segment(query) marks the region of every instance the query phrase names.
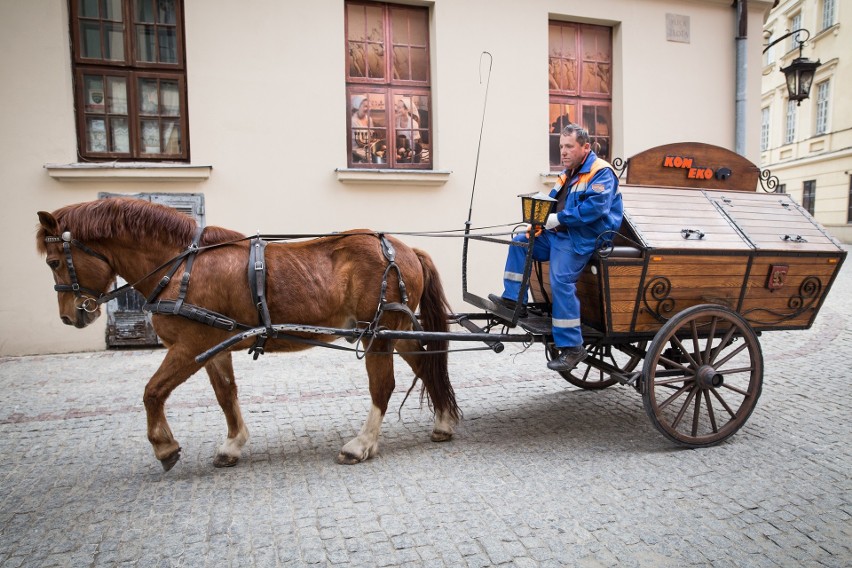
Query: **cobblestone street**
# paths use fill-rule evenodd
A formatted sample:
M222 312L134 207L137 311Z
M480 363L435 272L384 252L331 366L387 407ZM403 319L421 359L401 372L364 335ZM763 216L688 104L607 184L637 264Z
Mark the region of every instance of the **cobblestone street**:
M411 396L398 417L397 410L413 375L398 361L397 388L384 423L380 456L354 467L335 464L336 452L359 430L370 406L364 365L351 354L318 348L292 355L234 356L243 410L251 438L237 467L216 470L211 462L226 433L224 418L203 372L176 389L165 407L173 432L183 448L181 461L169 472L163 472L146 439L143 387L165 354L162 350L119 351L0 359L0 504L0 566L21 566L505 566L827 566L840 568L852 565L852 369L852 269L848 260L811 330L768 332L759 337L765 360L763 394L751 418L735 436L719 446L697 450L677 448L655 430L635 390L620 385L598 392L577 389L546 369L542 348L509 346L503 353L473 352L451 354L451 374L464 417L451 443L430 443L431 415Z

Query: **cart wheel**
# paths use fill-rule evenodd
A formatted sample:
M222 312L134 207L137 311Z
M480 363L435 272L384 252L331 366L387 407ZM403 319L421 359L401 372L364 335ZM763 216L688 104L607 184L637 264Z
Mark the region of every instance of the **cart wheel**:
M572 370L559 373L566 381L575 386L589 390L598 390L607 388L619 382L617 378L602 370L595 367L592 360L596 360L614 367L625 373L632 371L641 361L641 357L625 353L621 345L604 344L599 340L583 343L589 355ZM551 358L557 355L558 351L552 343L548 343L548 350ZM634 345L638 350L644 351L647 341L643 341Z
M757 336L746 321L737 313L723 306L706 304L691 307L679 313L663 325L651 343L643 367L643 400L646 411L656 428L671 440L689 447L704 447L716 444L728 438L743 426L752 412L761 393L763 370L763 359Z

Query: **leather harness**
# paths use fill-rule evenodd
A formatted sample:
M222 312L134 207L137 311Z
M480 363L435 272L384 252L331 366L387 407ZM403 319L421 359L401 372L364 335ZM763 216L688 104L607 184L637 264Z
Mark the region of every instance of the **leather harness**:
M199 242L204 229L199 226L188 249L161 265L133 284L126 284L106 294L79 285L71 253L72 245L108 264L109 259L72 237L70 231L64 231L60 237L46 236L45 243L62 243L66 264L72 284L55 284L54 289L58 292L73 292L76 298L84 298L78 308L88 311L95 311L98 306L131 290L138 284L167 266L172 265L148 297L141 309L155 314L176 315L225 331L252 330L252 326L240 323L228 316L186 302L192 267L197 254L203 250L235 243L247 238L201 247ZM266 294L266 271L265 250L268 243L258 235L250 239L250 248L247 269L249 285L253 303L257 311L260 325L265 328L265 332L257 336L254 344L248 351L256 359L262 354L267 339L280 337L272 324ZM401 271L395 261L395 249L383 233L376 233L383 255L388 262L383 274L379 302L375 316L367 329L372 330L377 328L384 311L402 312L408 316L416 330L423 331L421 324L407 304L408 295ZM185 258L185 266L177 298L173 300L158 300L159 296L171 281ZM396 271L401 302L391 302L387 301L388 276L392 269ZM313 344L321 343L310 339L284 333L286 339ZM347 234L337 234L342 237Z

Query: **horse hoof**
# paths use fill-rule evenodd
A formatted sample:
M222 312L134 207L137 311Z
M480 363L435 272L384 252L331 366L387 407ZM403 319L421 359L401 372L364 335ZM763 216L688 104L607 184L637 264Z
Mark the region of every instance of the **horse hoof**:
M217 454L214 459L213 464L215 468L233 467L238 463L239 459L238 457L231 456L224 454Z
M337 463L343 465L354 465L359 463L364 460L352 454L341 451L337 457Z
M180 454L181 448L179 448L167 457L160 460L163 468L166 472L172 469L175 464L177 463L180 458Z
M434 442L443 442L451 440L453 436L453 433L444 431L434 430L431 435L431 440Z

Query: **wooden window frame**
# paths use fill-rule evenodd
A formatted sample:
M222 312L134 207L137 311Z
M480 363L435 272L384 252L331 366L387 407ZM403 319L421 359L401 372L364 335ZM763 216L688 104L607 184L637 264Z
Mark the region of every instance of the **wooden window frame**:
M548 66L550 70L549 85L549 105L573 106L577 114L571 119L589 131L593 150L602 158L611 160L612 138L612 27L557 20L549 20L548 25ZM583 52L583 34L585 30L597 32L606 30L609 44L610 60L589 59ZM574 29L574 58L560 57L550 52L551 28ZM598 90L589 90L584 87L584 79L585 67L592 64L609 66L609 77L605 92ZM556 172L564 169L559 162L558 147L558 139L562 115L558 119L549 123L548 157L550 170ZM561 89L559 80L552 73L554 64L562 61L573 61L576 67L574 73L576 84L576 89ZM598 133L596 125L583 124L583 119L589 107L604 107L609 117L608 132Z
M433 121L432 111L430 13L427 7L410 5L353 0L346 0L345 5L346 94L347 116L346 124L347 146L347 167L355 169L433 170L434 166ZM371 76L365 59L365 76L353 75L352 70L352 44L358 45L359 41L350 40L349 33L350 8L359 6L382 10L383 38L368 38L364 40L364 50L373 45L380 45L384 53L383 76L379 77ZM377 150L382 156L373 155L365 162L354 160L351 107L353 99L356 95L369 95L370 99L383 101L384 109L381 113L384 126L378 126L375 130L385 129L385 139L379 139L378 144L384 142L385 148ZM413 129L428 146L428 151L419 155L429 155L428 163L403 161L397 157L406 155L405 149L397 147L398 133L394 121L394 105L397 96L409 96L426 97L428 101L426 107L421 109L425 124ZM394 11L418 11L424 13L427 29L425 45L412 43L394 43ZM412 50L424 50L425 79L403 79L394 77L394 54L396 49Z
M101 26L101 46L105 45L104 24L118 21L101 18L88 18L80 15L81 4L86 0L68 0L71 38L76 123L78 142L78 156L81 161L167 161L186 162L190 160L186 73L185 58L184 9L183 0L174 0L174 24L137 22L135 18L136 6L141 2L149 3L155 12L158 6L157 0L121 0L123 36L122 45L125 57L121 60L84 57L83 40L81 32L81 21L98 22ZM161 152L145 152L141 137L141 121L155 119L144 115L140 106L138 87L140 80L151 78L176 82L178 86L178 113L175 117L180 137L180 151L171 153ZM108 111L91 113L87 109L85 76L100 75L104 77L120 77L125 80L127 106L126 115L115 114ZM156 30L165 27L174 30L175 63L165 62L139 61L139 48L136 35L137 25L153 25L155 37L159 37ZM106 151L89 150L88 120L99 115L105 116L107 143ZM124 115L128 123L128 152L123 152L115 150L110 123ZM164 132L160 130L161 150L165 146L162 139ZM158 103L163 104L162 94L158 90ZM160 115L156 118L161 124L164 117ZM155 50L159 53L159 44L155 43Z

